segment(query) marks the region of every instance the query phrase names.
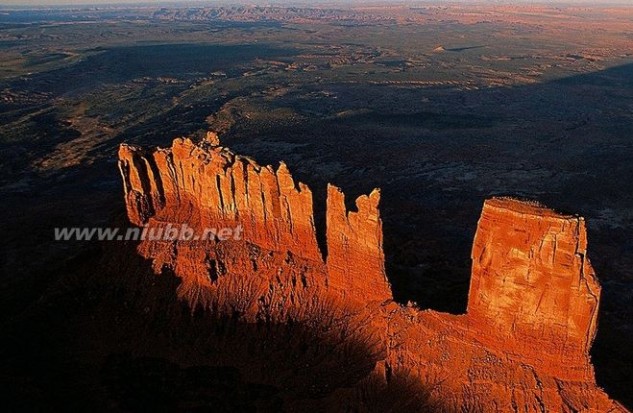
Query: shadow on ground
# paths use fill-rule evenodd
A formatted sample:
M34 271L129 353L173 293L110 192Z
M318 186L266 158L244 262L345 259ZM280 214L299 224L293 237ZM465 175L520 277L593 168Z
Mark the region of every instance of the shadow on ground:
M300 324L244 323L239 314L223 315L198 311L193 314L186 305L176 300L177 278L170 274L154 275L149 263L137 256L133 243L104 246L97 245L66 264L55 282L40 299L18 317L3 325L5 336L2 349L3 387L12 394L7 407L16 411L55 410L171 411L260 412L299 411L438 411L438 405L429 403L429 392L420 381L403 372L397 372L387 381L372 372L375 364L381 357L381 347L361 334L336 330L324 333L328 329Z

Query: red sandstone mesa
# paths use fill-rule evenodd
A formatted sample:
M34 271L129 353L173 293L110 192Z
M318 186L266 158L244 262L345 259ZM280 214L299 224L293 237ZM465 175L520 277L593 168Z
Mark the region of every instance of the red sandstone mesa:
M378 190L356 200L357 211L346 210L342 190L328 186L326 213L327 260L323 259L316 240L312 193L307 186L295 182L284 163L277 168L263 167L218 145L218 141L197 143L187 139L175 139L172 148L147 151L122 144L119 155L129 219L133 224L154 226L183 223L200 228L242 224L244 240L184 242L180 241L142 241L138 252L153 261L156 273L167 267L183 280L177 293L191 305L215 308L218 295L228 291L239 292L231 303L232 310L239 309L247 319L301 317L317 301L347 306L357 315L355 319L376 336L384 358L376 369L407 369L423 380L435 380L434 395L456 409L478 406L489 412L624 412L595 383L589 352L596 330L600 288L586 254L587 245L584 219L573 216L563 216L543 207L510 199L496 198L485 202L472 251L473 267L467 315L452 315L395 304L385 272Z

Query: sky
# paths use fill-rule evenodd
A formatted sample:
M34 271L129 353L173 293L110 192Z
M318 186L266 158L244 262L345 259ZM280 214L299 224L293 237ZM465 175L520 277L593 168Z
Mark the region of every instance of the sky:
M203 3L207 5L218 4L236 3L259 4L269 4L273 3L279 5L285 2L282 0L243 0L239 1L224 0L220 1L206 0L161 0L157 1L149 0L44 0L0 0L0 7L7 6L23 5L28 6L62 5L115 4L125 3L129 4L136 3L143 3L147 4L156 3ZM487 0L462 0L465 3L469 2L488 3L492 4L499 3L533 3L540 4L573 3L586 4L590 3L597 4L633 4L633 0ZM334 3L338 2L351 3L362 3L364 0L325 0L321 1L293 0L287 3L315 5L319 3ZM375 2L386 3L390 2L399 3L405 3L407 0L369 0L368 2ZM460 0L445 0L445 2L459 3ZM427 0L426 2L434 2L440 3L444 0ZM417 1L413 0L411 2L415 3ZM425 2L424 0L417 2Z

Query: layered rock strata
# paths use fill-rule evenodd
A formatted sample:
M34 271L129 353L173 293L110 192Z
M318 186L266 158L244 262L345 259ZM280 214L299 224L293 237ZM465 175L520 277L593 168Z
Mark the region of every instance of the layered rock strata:
M380 194L377 190L356 200L356 211L347 211L343 191L329 185L326 206L327 256L324 260L317 244L312 193L306 185L296 183L283 163L277 168L263 167L214 143L195 143L187 139L176 139L170 149L145 150L123 144L118 152L128 214L131 223L152 228L184 223L194 228L242 226L243 239L186 241L170 240L144 240L139 245L139 254L152 260L156 273L170 268L182 281L177 294L192 306L238 313L248 320L289 320L321 314L326 306L350 308L361 327L373 335L383 360L376 367L388 381L391 371L407 370L426 383L433 383L434 396L458 411L523 412L594 412L623 411L595 383L589 352L596 330L600 288L587 256L586 228L582 217L560 215L539 205L499 198L485 202L472 251L473 267L467 314L459 315L444 314L394 303L385 272L379 204Z
M380 199L380 191L374 190L371 194L360 196L356 201L356 212L347 211L345 204L345 195L340 189L332 185L328 185L326 212L326 235L328 251L327 260L327 277L329 286L340 293L343 298L351 297L354 299L358 298L364 301L384 301L392 298L391 291L385 274L382 232L382 226L378 206Z
M146 152L134 147L122 145L119 152L121 173L124 178L126 202L130 221L138 226L147 224L151 217L178 214L187 209L199 211L199 224L213 224L217 227L241 224L247 240L271 250L301 251L303 257L318 260L321 256L317 246L312 208L312 193L303 183L296 184L285 165L281 163L276 170L269 166L263 167L248 158L235 155L225 148L205 144L197 145L188 139L176 139L171 148Z
M136 225L154 227L168 223L185 223L202 233L205 228L238 228L245 241L269 251L288 252L314 262L315 268L324 264L316 239L312 193L307 186L294 180L283 161L276 169L269 166L263 167L248 158L237 155L225 148L204 143L196 144L188 139L176 139L170 149L158 149L148 152L136 147L122 145L119 152L119 166L123 179L127 210L130 221ZM358 211L350 212L345 208L343 192L331 186L328 192L326 219L328 225L327 238L328 250L327 271L322 283L340 296L353 301L365 302L369 300L383 301L390 299L391 295L384 268L384 254L382 248L382 226L378 210L379 192L375 191L369 196L360 196L356 203ZM358 262L364 263L366 272L358 273ZM204 266L201 274L193 278L206 278Z
M589 363L587 355L596 332L600 287L587 255L586 229L584 219L580 217L558 215L543 207L506 199L493 199L485 202L472 249L472 274L467 316L490 327L483 336L493 345L502 345L510 339L518 344L513 350L535 362L543 363L550 361L556 365L565 365L570 376L575 369L583 370Z

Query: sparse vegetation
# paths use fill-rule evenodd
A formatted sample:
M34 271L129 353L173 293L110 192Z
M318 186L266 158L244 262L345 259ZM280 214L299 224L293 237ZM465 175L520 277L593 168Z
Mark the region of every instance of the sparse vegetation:
M402 407L426 402L413 397L407 374L391 383L364 381L375 360L374 340L346 327L346 316L324 301L297 308L252 280L235 278L215 291L190 290L197 297L206 297L200 308L182 308L167 296L179 287L169 275L121 283L114 275L131 270L130 263L108 272L114 278L84 286L85 274L95 274L93 245L52 243L52 227L108 224L123 211L114 153L121 142L166 146L176 136L199 134L211 128L222 133L222 143L269 164L284 159L301 180L321 189L330 181L349 189L349 198L381 186L388 272L398 301L455 313L463 312L468 286L470 244L482 199L495 195L535 199L561 211L575 211L588 218L593 263L603 282L601 325L594 357L599 384L615 397L631 405L630 355L622 355L622 348L633 348L631 296L633 264L631 106L632 68L630 7L496 6L406 6L389 8L199 8L189 10L158 7L12 11L0 5L0 229L5 241L1 247L3 325L8 327L9 390L47 405L60 406L80 387L100 402L114 396L120 408L136 409L127 399L126 390L94 382L104 362L103 375L121 374L136 384L147 373L167 398L152 400L167 407L187 405L194 400L165 388L167 381L177 389L197 374L210 380L225 373L238 389L230 400L251 399L275 409L277 401L326 399L340 388L355 389L369 410L385 407L369 396L370 388ZM252 377L243 365L201 367L201 373L189 369L234 353L255 358L259 371ZM329 365L347 359L346 373L333 378ZM308 360L318 360L296 384L298 365ZM259 323L245 327L244 315L255 308ZM78 262L93 262L88 271L71 274ZM168 357L176 346L184 348L181 360ZM94 400L79 399L79 406L93 408ZM315 204L324 205L324 193L315 192ZM131 387L147 395L157 389ZM290 384L298 390L288 397Z

